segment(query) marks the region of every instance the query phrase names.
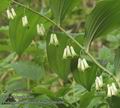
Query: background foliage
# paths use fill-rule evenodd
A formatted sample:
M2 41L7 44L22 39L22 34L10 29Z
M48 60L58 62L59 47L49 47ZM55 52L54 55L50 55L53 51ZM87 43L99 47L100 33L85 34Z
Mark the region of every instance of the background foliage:
M119 91L120 69L120 32L119 28L120 22L120 0L33 0L15 0L17 1L9 0L1 0L0 3L0 107L3 108L120 108L120 95ZM74 58L63 59L63 55L64 49L68 45L73 46L77 54ZM90 66L90 68L86 69L85 72L78 71L77 67L78 57L85 58ZM118 92L117 96L107 97L107 87L106 85L111 83L116 82ZM95 82L96 76L100 76L98 75L103 75L104 85L98 92L95 88ZM49 42L51 33L55 33L57 36L59 42L59 46L50 45ZM6 9L14 8L16 13L16 17L12 20L8 20L6 13ZM43 24L45 28L45 32L44 36L37 35L36 24ZM25 27L22 26L22 21L21 19L25 14L28 18L29 24ZM106 70L111 73L106 75ZM79 44L85 47L81 48L78 44ZM117 82L112 78L116 78L118 82ZM13 104L16 102L18 104Z

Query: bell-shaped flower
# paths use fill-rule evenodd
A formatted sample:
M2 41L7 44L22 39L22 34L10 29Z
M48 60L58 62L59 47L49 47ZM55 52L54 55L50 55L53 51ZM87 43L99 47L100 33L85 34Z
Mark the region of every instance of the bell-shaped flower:
M84 59L79 58L78 61L78 67L77 65L78 69L78 70L85 71L89 66L86 60Z
M67 59L67 51L65 47L63 54L63 59Z
M76 56L77 55L72 45L71 47L70 45L70 49L72 57Z
M28 25L28 21L27 16L23 16L25 17L22 17L22 23L23 27L26 27Z
M14 18L10 10L8 8L6 12L7 12L7 15L8 19L14 19Z
M45 29L43 24L40 24L42 25L37 24L37 34L43 36L45 35Z
M108 91L107 92L107 96L109 97L117 95L118 91L116 87L115 83L112 83L111 87L108 83L107 87Z
M102 76L98 77L97 75L95 82L96 88L96 90L101 90L99 89L103 87L103 80Z
M14 18L16 17L16 13L13 7L12 9L11 7L11 11Z
M55 45L55 46L59 45L59 40L58 42L57 35L55 34L51 34L50 39L49 45Z
M111 86L108 84L107 85L107 96L110 97L112 96Z

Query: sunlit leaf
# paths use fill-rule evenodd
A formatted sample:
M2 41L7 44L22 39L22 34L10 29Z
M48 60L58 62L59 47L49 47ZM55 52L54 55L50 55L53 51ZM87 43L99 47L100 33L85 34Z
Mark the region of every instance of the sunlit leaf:
M106 34L107 33L112 30L119 27L120 23L120 18L119 20L120 14L120 0L115 0L117 1L111 0L107 0L99 2L95 8L87 18L86 23L86 32L87 42L87 46L88 48L93 39Z

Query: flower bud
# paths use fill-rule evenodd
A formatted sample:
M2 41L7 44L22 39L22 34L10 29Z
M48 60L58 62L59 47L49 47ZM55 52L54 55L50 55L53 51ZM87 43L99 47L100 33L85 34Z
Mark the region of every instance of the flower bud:
M38 23L37 26L37 31L38 35L44 36L45 32L45 29L43 24L39 25Z
M67 44L66 49L66 51L67 57L71 57L72 56L70 50L70 48Z
M96 90L99 90L102 86L103 88L103 80L101 75L100 77L96 77L95 83L96 87Z
M73 47L71 46L70 45L70 49L72 57L76 56L77 55Z
M56 33L55 35L54 33L54 42L56 47L59 43L57 37Z
M22 17L22 23L23 27L24 27L28 25L28 21L27 16L23 16L25 17Z
M67 51L65 47L63 54L63 59L66 59L67 57Z
M52 44L54 44L54 37L53 39L54 35L52 34L51 33L49 45Z
M88 62L84 59L80 59L79 57L78 62L78 70L84 71L90 66L86 63Z
M14 18L16 17L16 13L13 7L12 9L11 7L11 11Z
M77 66L78 70L81 70L81 61L82 61L80 57L78 60L78 65Z
M83 62L86 69L90 67L89 66L86 60L87 59L83 59Z
M58 39L57 38L56 34L51 34L50 39L49 46L50 44L53 45L57 46L59 43Z
M117 95L118 90L117 89L115 85L115 83L112 83L111 87L108 83L107 87L108 89L107 96L110 97L114 95L114 96Z
M85 67L82 59L80 57L78 60L78 67L77 65L78 69L79 70L84 71L85 69Z
M110 97L112 96L111 88L109 84L107 84L107 88L108 92L107 90L107 96Z
M115 85L115 83L112 83L111 89L112 91L112 95L116 95L118 90L117 89Z
M12 14L8 8L6 12L7 12L8 19L14 19L13 15Z

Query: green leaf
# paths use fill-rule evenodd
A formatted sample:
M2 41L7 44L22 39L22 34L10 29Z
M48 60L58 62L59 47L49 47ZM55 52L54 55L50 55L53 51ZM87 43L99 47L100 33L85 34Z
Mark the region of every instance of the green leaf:
M22 77L13 77L7 81L6 86L7 91L11 91L18 90L26 89L27 88L27 84L26 80L23 80Z
M7 8L10 3L11 0L1 0L0 3L0 14Z
M120 21L119 16L120 18L120 0L115 0L117 1L111 0L107 0L99 2L95 8L88 17L86 21L86 29L87 45L87 49L91 43L93 39L98 37L104 35L110 31L118 27L119 27Z
M28 78L34 80L39 80L43 78L44 72L44 68L43 67L36 64L29 62L25 62L21 61L19 62L14 63L10 66L14 67L12 68L15 69L16 73L21 76L25 78Z
M11 43L14 50L17 54L21 55L30 44L35 36L37 35L36 25L39 23L40 25L40 23L45 24L46 22L45 20L34 13L28 10L26 10L23 8L17 8L16 11L17 17L16 15L15 19L10 21L10 25L8 26L10 26L9 30ZM28 23L29 23L27 27L23 27L22 24L22 18L25 14L26 15L28 19Z
M78 84L76 84L73 82L70 88L69 87L69 91L64 95L64 98L68 103L73 104L79 101L80 101L80 97L86 92L86 89L82 86Z
M18 108L14 106L16 105L0 105L1 108Z
M85 108L87 108L91 101L94 97L94 96L93 92L87 92L81 96L80 99L80 107Z
M114 62L115 70L116 74L120 74L120 46L116 51L115 55L116 53Z
M116 96L114 96L112 97L107 99L107 100L109 104L110 108L120 108L120 97Z
M102 47L104 48L100 48L98 55L100 60L104 60L106 62L112 62L114 59L114 55L112 51L108 48L106 47Z
M5 102L8 97L10 93L8 92L6 93L2 93L0 96L0 105L4 103L5 103Z
M33 88L32 92L35 94L41 94L39 95L43 94L41 95L46 95L53 98L54 96L55 98L55 93L53 93L53 92L49 90L49 88L43 85L42 87L42 85L38 85L38 86Z
M86 69L83 73L83 71L78 71L77 67L77 63L78 59L74 60L73 60L71 64L72 74L73 72L74 79L88 90L90 91L91 89L92 84L95 82L96 74L98 68L97 67L95 64L90 64L90 68Z
M59 25L61 21L65 18L66 14L68 14L70 11L71 13L71 11L79 1L80 0L50 0L50 6L55 18L55 20Z
M70 59L63 59L63 55L64 49L66 46L68 42L68 38L65 34L61 33L57 33L57 37L59 42L59 45L58 46L50 45L49 44L50 36L50 32L47 37L47 51L48 61L50 65L52 70L53 70L53 72L57 73L61 78L66 79L66 78L70 71Z

